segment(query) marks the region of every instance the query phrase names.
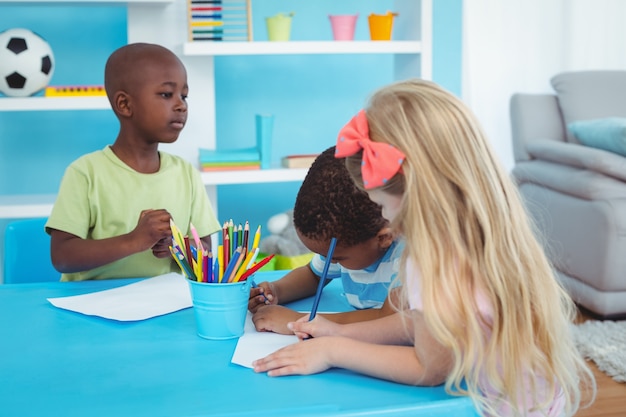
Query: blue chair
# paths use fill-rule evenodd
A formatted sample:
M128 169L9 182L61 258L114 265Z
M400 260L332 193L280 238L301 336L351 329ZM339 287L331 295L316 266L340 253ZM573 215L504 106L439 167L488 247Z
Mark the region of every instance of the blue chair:
M48 218L37 218L33 219L17 220L9 223L5 229L4 242L4 266L3 279L6 284L60 281L61 274L55 270L52 264L50 254L50 237L43 228Z

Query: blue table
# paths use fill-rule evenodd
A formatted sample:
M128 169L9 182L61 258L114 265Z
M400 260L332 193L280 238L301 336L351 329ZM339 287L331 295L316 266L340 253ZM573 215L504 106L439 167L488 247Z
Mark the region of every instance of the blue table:
M122 323L54 308L46 299L98 291L131 283L136 280L109 280L72 283L49 283L0 285L0 417L78 416L82 417L113 416L239 416L353 416L374 415L397 416L476 416L469 398L448 396L442 387L412 387L379 380L340 369L333 369L318 375L273 378L230 363L237 340L211 341L197 337L192 309L188 309L144 321ZM350 308L342 296L340 282L334 282L325 288L319 311L339 311ZM257 274L256 281L275 279L282 274L277 272ZM311 308L311 299L292 304L294 308L306 310Z

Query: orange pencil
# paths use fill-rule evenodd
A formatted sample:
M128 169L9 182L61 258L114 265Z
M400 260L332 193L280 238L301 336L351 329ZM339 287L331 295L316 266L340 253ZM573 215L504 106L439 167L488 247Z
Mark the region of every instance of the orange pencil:
M240 267L242 263L244 258L242 252L242 248L238 247L236 251L237 254L238 252L238 258L237 256L236 262L228 278L229 283L234 281L235 277L237 274L237 272Z

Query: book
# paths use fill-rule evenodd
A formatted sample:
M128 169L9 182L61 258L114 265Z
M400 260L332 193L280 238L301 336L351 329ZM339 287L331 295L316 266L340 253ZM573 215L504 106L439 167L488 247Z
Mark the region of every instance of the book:
M257 170L261 170L260 163L255 165L242 165L220 166L203 166L199 169L203 172L229 171Z
M250 166L260 166L260 161L256 160L258 161L244 161L222 162L204 162L200 164L203 167L227 167Z
M200 164L220 162L257 162L261 160L261 156L258 147L248 148L232 150L212 150L200 148L199 151L199 158Z
M318 156L320 154L296 154L284 156L281 160L281 165L285 168L309 168Z

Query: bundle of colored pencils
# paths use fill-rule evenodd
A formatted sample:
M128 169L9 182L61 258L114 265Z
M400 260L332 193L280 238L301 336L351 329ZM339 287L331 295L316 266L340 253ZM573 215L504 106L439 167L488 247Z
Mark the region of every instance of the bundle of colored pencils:
M260 240L261 226L258 227L251 246L249 250L249 223L245 222L245 228L240 225L235 229L233 221L224 223L222 237L222 243L218 247L218 255L214 258L211 251L205 250L194 226L190 223L190 229L195 247L191 242L188 236L184 236L171 219L170 224L172 235L172 245L170 249L172 256L179 266L182 272L188 279L199 282L216 283L231 283L245 280L269 262L274 255L269 256L256 263L255 262L259 252L258 245Z

